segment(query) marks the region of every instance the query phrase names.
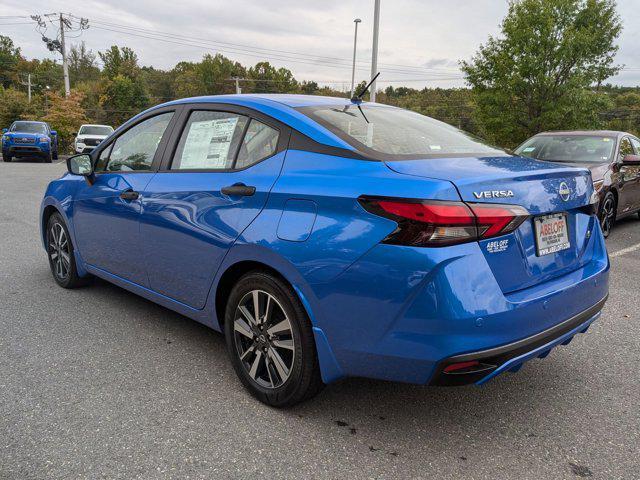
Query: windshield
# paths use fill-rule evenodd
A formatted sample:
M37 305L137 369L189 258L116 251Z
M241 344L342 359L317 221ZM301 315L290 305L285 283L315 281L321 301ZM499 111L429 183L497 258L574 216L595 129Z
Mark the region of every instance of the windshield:
M45 125L41 123L33 122L14 122L10 130L12 132L33 133L46 134L47 132Z
M515 150L516 154L546 161L578 163L600 163L610 161L615 147L616 140L612 137L601 136L553 135L542 135L530 139Z
M488 145L480 139L447 124L408 110L388 106L361 104L341 106L305 107L298 110L328 129L363 153L382 160L397 160L419 158L466 156L503 156L507 155L504 151Z
M93 135L108 136L113 132L113 128L108 126L82 126L79 132L80 135Z

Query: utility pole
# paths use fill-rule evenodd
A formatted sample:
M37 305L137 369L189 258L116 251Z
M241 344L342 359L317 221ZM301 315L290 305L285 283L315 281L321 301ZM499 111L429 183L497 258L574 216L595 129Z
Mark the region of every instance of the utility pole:
M377 72L378 43L379 31L380 4L380 0L375 0L374 7L374 14L373 37L372 55L371 72L371 78L373 79ZM375 102L377 85L375 79L371 86L370 94L370 98L371 102Z
M70 96L70 87L68 67L66 52L65 41L65 20L61 12L59 16L60 26L60 37L61 51L63 63L64 84L65 88L65 96Z
M354 38L353 61L352 71L351 88L351 98L355 97L355 74L356 62L357 40L358 25L361 21L361 19L358 18L354 19L355 29Z
M27 74L27 80L26 84L25 82L21 80L20 83L28 88L28 103L31 103L32 94L32 88L31 77L31 73Z

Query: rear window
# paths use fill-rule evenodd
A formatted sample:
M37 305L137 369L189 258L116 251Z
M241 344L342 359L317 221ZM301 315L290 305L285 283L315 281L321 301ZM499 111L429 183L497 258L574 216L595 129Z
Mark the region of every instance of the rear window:
M558 162L581 163L601 163L611 161L616 142L616 138L607 136L567 135L542 135L530 139L515 150L516 154L541 160Z
M390 106L360 104L342 106L305 107L298 110L328 129L366 155L383 160L399 160L415 158L481 156L506 156L505 152L469 134L447 124L414 112Z

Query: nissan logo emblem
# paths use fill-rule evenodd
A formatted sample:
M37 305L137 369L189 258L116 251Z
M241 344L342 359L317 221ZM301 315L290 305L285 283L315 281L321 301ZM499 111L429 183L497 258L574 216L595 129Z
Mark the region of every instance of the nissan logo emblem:
M567 183L563 181L564 182L561 182L559 187L558 192L560 196L563 201L568 201L571 193L571 191L568 186Z

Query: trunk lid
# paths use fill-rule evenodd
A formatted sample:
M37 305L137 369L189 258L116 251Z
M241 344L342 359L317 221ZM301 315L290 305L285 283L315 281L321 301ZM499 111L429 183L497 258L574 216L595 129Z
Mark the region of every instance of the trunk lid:
M448 180L455 185L463 201L470 203L493 203L519 205L527 209L532 216L513 233L480 241L482 251L503 291L509 293L523 289L565 274L579 268L589 261L589 241L594 225L593 218L585 213L581 208L589 204L593 187L589 170L519 157L490 157L482 158L468 157L464 158L441 158L418 160L388 161L386 166L397 173L415 176ZM569 248L557 252L538 256L534 217L558 212L566 213Z

